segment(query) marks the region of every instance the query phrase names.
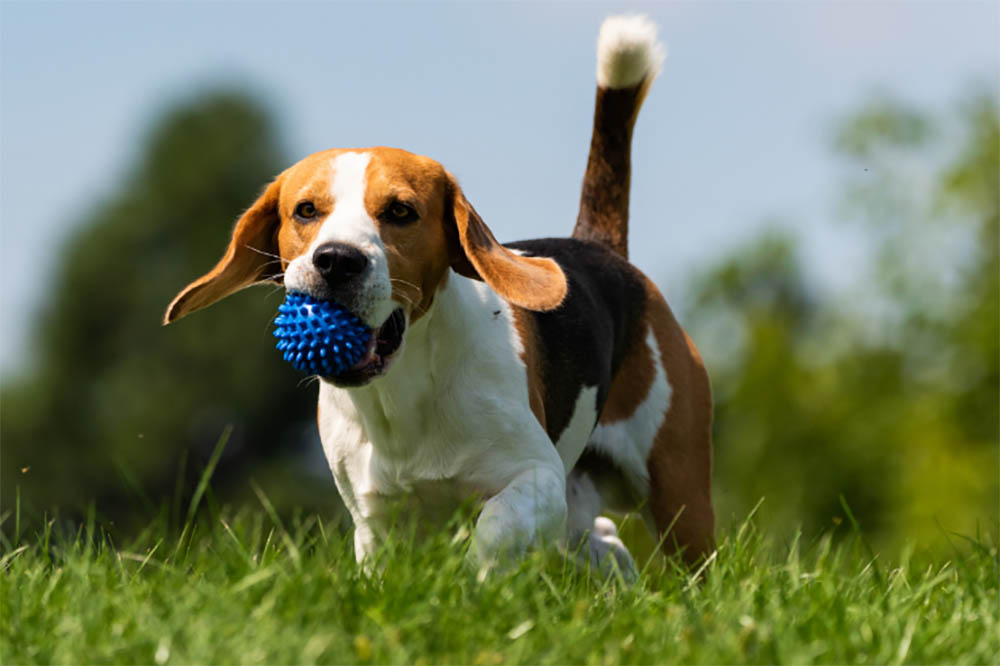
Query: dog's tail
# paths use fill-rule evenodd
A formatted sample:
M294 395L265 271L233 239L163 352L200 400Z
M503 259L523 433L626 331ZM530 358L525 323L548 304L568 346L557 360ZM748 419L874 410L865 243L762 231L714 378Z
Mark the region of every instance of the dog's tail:
M597 46L597 89L592 139L582 190L578 217L572 237L603 242L624 257L628 257L628 219L630 176L630 151L632 132L641 105L651 84L658 74L666 54L665 48L657 39L656 25L640 14L608 17L601 26Z

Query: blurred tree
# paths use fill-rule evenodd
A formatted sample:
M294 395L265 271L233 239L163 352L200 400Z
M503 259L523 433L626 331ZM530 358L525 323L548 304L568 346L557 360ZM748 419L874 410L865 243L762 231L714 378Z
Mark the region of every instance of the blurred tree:
M209 269L223 252L235 218L284 165L270 118L251 100L239 94L221 92L203 96L164 115L152 131L134 169L117 193L82 220L63 247L51 293L34 329L34 362L24 376L5 382L2 395L2 503L10 508L17 486L25 503L38 509L85 506L94 497L103 513L120 520L135 512L138 497L152 508L173 489L182 452L191 449L193 461L206 458L227 423L236 427L217 475L217 491L238 470L273 454L300 451L307 442L296 425L315 416L313 393L296 387L299 379L271 350L269 323L282 296L264 287L246 291L211 309L162 329L159 323L167 303L185 284Z
M937 524L968 533L975 531L976 523L996 529L1000 494L1000 272L1000 116L996 96L978 91L961 101L954 116L936 119L893 103L884 104L889 117L913 119L925 129L901 140L864 129L868 111L844 124L836 140L852 171L849 192L853 220L880 234L878 269L869 279L882 301L892 303L891 320L884 323L889 335L884 342L900 359L905 409L889 436L896 449L893 454L900 473L888 479L892 511L887 518L905 534L928 540L940 531ZM927 180L910 175L917 160L938 165ZM860 164L866 164L875 177L858 178Z
M898 546L904 539L939 543L943 528L971 534L979 527L996 530L1000 492L1000 374L1000 268L999 257L1000 138L996 98L979 94L967 99L957 114L939 119L891 100L879 99L843 121L834 143L847 168L844 213L871 236L875 259L868 266L845 267L858 277L857 288L837 298L820 299L807 284L792 239L776 234L751 242L694 281L687 319L708 360L716 393L717 486L721 512L740 516L763 495L771 525L823 529L839 517L838 495L842 493L878 544Z

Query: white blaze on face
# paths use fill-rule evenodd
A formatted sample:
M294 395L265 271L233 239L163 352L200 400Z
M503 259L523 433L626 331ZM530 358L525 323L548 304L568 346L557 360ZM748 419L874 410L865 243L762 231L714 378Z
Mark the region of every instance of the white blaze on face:
M328 242L344 242L355 246L367 253L372 246L382 247L374 222L367 213L364 202L366 190L366 170L371 158L371 153L346 152L330 160L331 172L330 189L334 205L333 211L324 221L313 243L313 248Z
M397 306L391 301L391 284L385 250L376 226L365 207L365 197L367 184L366 170L371 159L371 153L345 152L331 159L330 190L334 206L330 215L320 222L321 226L308 250L290 263L286 271L285 284L287 289L304 291L320 298L335 297L349 307L370 326L379 327ZM330 294L329 289L317 272L311 259L318 246L330 242L346 243L359 249L369 260L367 271L356 285L351 285L351 294Z

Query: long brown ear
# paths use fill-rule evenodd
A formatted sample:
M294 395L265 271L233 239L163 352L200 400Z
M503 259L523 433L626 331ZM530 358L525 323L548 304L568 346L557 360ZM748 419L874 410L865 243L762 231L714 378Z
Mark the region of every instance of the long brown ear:
M521 256L512 252L500 244L475 210L462 193L456 181L449 175L449 204L453 215L458 247L452 260L452 267L461 274L483 280L508 302L530 310L543 311L557 308L565 298L567 291L567 279L561 267L551 258Z
M280 273L280 267L275 267L273 258L277 253L276 235L280 220L278 208L278 203L283 175L279 175L238 221L225 254L213 269L184 288L172 301L165 312L163 324L168 324L192 312L210 305L250 285L264 281L268 272Z

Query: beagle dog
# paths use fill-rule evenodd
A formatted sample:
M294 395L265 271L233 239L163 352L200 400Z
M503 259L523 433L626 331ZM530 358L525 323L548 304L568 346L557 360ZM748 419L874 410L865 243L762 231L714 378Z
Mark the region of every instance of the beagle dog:
M344 305L374 330L363 358L340 376L319 378L318 430L335 482L354 523L356 559L365 563L391 529L399 505L419 516L421 525L440 526L471 496L484 503L475 525L472 554L485 564L514 557L543 542L561 542L598 566L634 574L633 560L602 511L638 511L667 552L680 551L690 564L713 549L713 512L710 493L712 404L708 377L696 348L677 322L655 285L626 260L631 136L639 108L665 57L653 24L642 16L616 16L603 22L598 41L597 91L593 135L573 237L499 243L450 174L435 160L394 148L336 149L313 154L279 174L237 222L228 249L215 267L181 291L165 311L167 324L251 285L268 282Z

